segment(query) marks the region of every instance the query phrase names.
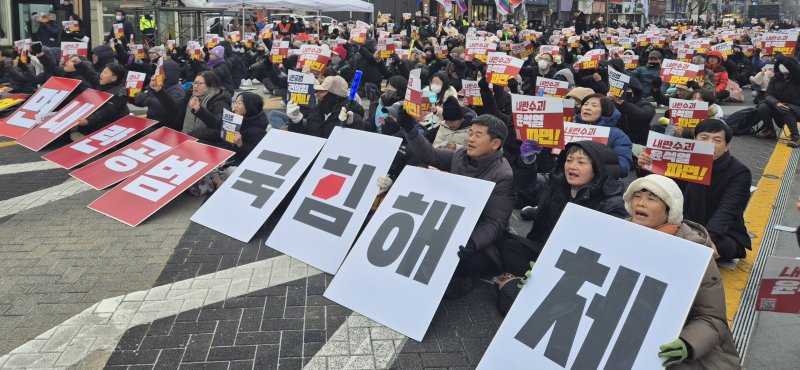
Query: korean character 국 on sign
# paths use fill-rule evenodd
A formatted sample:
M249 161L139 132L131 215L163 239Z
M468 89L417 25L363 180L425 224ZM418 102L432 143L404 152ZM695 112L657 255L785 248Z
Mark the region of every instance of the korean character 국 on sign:
M327 159L323 165L323 169L333 172L320 180L311 195L322 200L306 197L300 205L294 219L305 224L337 236L341 236L348 225L353 212L349 210L332 205L329 200L342 193L348 177L355 176L352 186L343 203L345 208L355 209L362 199L363 194L369 184L376 169L373 165L364 165L359 166L350 163L350 158L341 156L336 159Z
M423 284L428 284L451 237L465 209L464 207L439 201L425 201L421 193L411 192L406 196L399 196L392 206L397 212L388 217L378 229L370 242L367 253L368 261L376 267L385 267L391 265L406 251L396 271L400 275L411 277L412 272L416 269L413 279ZM409 214L425 215L418 229L414 234L415 224L415 219ZM395 239L389 239L393 234Z
M111 125L103 130L76 143L71 148L86 154L91 154L99 148L92 146L92 141L97 141L100 146L109 146L121 141L135 129L116 125Z
M265 150L258 154L258 158L265 161L279 164L278 168L273 174L280 176L280 178L247 169L243 171L238 179L232 184L231 188L237 190L256 196L251 205L252 207L259 208L263 207L274 191L282 185L285 179L283 179L299 160L300 158L267 150Z
M156 202L168 193L208 165L206 162L187 159L181 160L177 155L171 155L156 166L136 178L121 189L125 191L151 201Z

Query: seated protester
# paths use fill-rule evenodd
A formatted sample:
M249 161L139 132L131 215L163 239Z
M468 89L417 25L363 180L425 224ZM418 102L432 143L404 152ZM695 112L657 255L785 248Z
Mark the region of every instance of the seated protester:
M30 47L31 64L35 64L37 59L41 66L41 71L37 70L34 74L34 83L38 85L42 85L52 76L58 65L56 58L50 48L44 46L40 43L33 43Z
M738 44L734 44L732 48L733 53L728 58L728 62L734 64L737 69L737 76L730 76L742 86L746 86L750 84L750 80L749 79L754 73L753 65L749 58L746 57L743 52L742 46Z
M423 88L422 93L423 99L430 98L432 112L425 116L420 123L424 128L433 131L437 129L442 122L441 113L441 108L444 102L450 97L458 97L457 90L450 84L450 80L445 71L439 71L432 75L429 86Z
M733 130L723 122L715 119L708 119L700 122L695 128L695 139L714 144L714 160L711 172L711 182L709 186L693 183L685 183L683 192L684 196L684 218L702 224L708 231L719 255L720 261L729 261L735 258L745 258L747 249L751 249L751 241L743 217L750 195L751 173L747 167L731 155L729 151ZM651 164L653 159L645 151L638 156L639 166Z
M235 88L232 76L232 68L230 62L225 60L225 48L221 45L217 45L209 51L209 59L206 65L206 69L214 71L222 83L222 86L229 90L231 95L235 90Z
M614 103L621 116L617 123L617 127L627 134L631 141L635 144L646 145L649 132L650 124L656 113L654 107L648 102L642 100L642 91L640 82L636 77L631 77L625 99L620 99L610 92L607 95Z
M769 82L774 74L773 65L769 64L762 67L762 68L756 75L749 78L754 103L757 105L763 102Z
M233 89L230 91L232 92L236 91L239 87L245 72L242 60L241 55L235 51L231 42L227 40L224 40L219 43L219 46L222 46L224 51L224 59L229 65L232 84ZM217 72L221 77L222 73ZM224 78L222 82L225 82Z
M716 81L714 72L706 67L706 57L701 54L696 54L692 57L691 62L693 64L703 66L705 72L703 77L702 86L696 81L690 81L686 84L693 90L700 89L716 94Z
M495 186L466 245L460 247L459 255L461 260L456 270L456 274L444 296L448 298L457 298L473 290L474 276L489 276L498 273L500 268L500 254L494 242L503 235L508 225L514 203L513 176L511 168L502 153L502 143L507 135L506 125L495 117L488 115L479 116L472 120L467 145L457 150L436 149L420 135L413 118L402 109L398 112L397 123L404 133L408 141L409 150L413 157L411 164L426 163L440 170L456 174L494 182Z
M709 104L707 114L709 118L722 120L723 116L723 111L721 107L715 103L715 96L713 92L698 89L691 92L686 100L705 102ZM670 120L671 112L669 109L665 112L664 117L659 118L659 123L654 125L660 125L660 129L653 129L653 131L657 131L662 133L671 132L674 136L692 139L694 138L694 129L686 129L681 126L672 124ZM668 125L672 129L670 130L666 129Z
M5 84L12 89L12 93L18 93L33 94L36 90L36 85L29 82L30 74L26 73L28 70L28 66L20 61L13 49L3 49L0 53L0 83Z
M378 100L378 105L375 113L373 122L376 131L381 133L385 120L388 114L389 113L383 109L391 106L395 103L404 99L408 83L405 77L399 76L393 76L388 79L386 87L386 91L382 94Z
M493 85L491 88L483 76L480 76L478 83L482 102L482 106L470 107L477 115L489 114L494 116L501 120L506 126L508 132L514 133L514 124L512 119L510 90L519 88L519 81L515 78L509 80L509 90L506 89L501 86ZM519 154L519 143L515 140L510 139L503 142L503 154L514 169L516 160Z
M590 141L580 141L567 144L566 149L559 154L552 172L533 180L539 193L539 202L533 225L526 238L508 238L500 250L504 271L515 276L522 276L529 268L529 262L537 258L564 209L568 203L574 203L603 213L622 218L627 216L622 199L625 186L619 179L619 163L615 152L606 145Z
M356 102L350 102L348 98L349 92L347 82L339 76L331 76L325 78L321 84L314 86L316 104L310 111L307 117L300 111L298 106L292 103L291 108L287 103L287 117L293 122L288 125L290 131L326 138L329 137L335 126L341 126L361 130L365 130L365 124L362 118L363 108Z
M228 164L232 166L239 166L244 160L265 136L269 128L265 112L263 110L263 98L255 93L247 92L243 92L237 96L232 105L233 112L244 117L242 123L240 130L234 134L234 143L232 144L225 142L227 148L232 150L236 153Z
M773 122L781 129L787 124L790 132L790 136L787 146L794 148L800 147L800 134L795 124L800 116L800 66L795 58L789 58L779 53L775 57L774 75L770 80L764 101L758 105L759 118L764 122L768 129L758 137L765 138L776 138Z
M355 72L347 61L347 51L342 45L338 45L331 53L331 58L323 76L333 76L338 75L345 79L345 81L353 81Z
M727 322L724 289L718 268L712 259L708 264L684 325L677 339L660 346L658 356L663 359L663 365L668 369L741 369L740 362ZM624 194L625 207L631 215L630 219L633 223L712 248L714 244L705 227L687 219L686 214L682 212L686 201L678 186L671 179L658 175L650 175L633 181Z
M94 89L111 94L111 99L106 102L86 118L78 121L77 126L71 129L70 138L73 142L81 140L85 137L126 116L130 113L127 103L128 97L128 93L125 83L127 72L122 66L116 63L111 63L106 66L99 75L95 83L90 83ZM76 70L82 73L87 81L94 81L96 73L85 64L82 63L75 65Z
M168 121L168 111L175 108L171 106L164 106L161 102L155 95L155 80L150 80L149 88L142 91L135 95L133 104L139 107L147 107L147 118L159 121L156 127L163 127ZM157 88L164 89L175 102L181 101L184 97L185 93L179 81L180 73L180 66L172 60L164 60L163 67L164 76L163 85ZM178 127L172 127L176 129L181 129Z
M115 53L114 49L110 46L106 45L98 45L92 49L91 59L92 61L92 66L95 72L100 73L107 64L114 62L115 57Z
M652 102L654 99L652 94L653 82L657 80L661 81L660 73L661 65L663 58L661 53L657 51L651 51L648 56L646 65L641 65L634 70L630 75L636 78L641 82L643 95L642 99L647 102Z
M626 177L630 170L633 159L632 152L632 144L629 138L623 131L616 127L617 122L621 116L620 112L615 108L614 104L608 97L598 94L594 94L586 97L582 102L581 109L576 111L575 116L575 122L580 123L601 126L610 127L610 135L608 141L608 146L612 148L618 155L620 171L617 175L621 178Z
M222 140L220 135L222 114L224 109L230 110L231 94L222 84L218 76L212 71L203 71L196 76L191 89L186 91L182 100L176 100L163 87L151 86L156 97L163 107L174 107L165 111L165 126L193 136L206 143L215 143Z
M554 79L557 70L553 67L553 56L549 53L542 53L535 57L536 65L523 67L520 73L523 78L523 93L526 95L538 95L535 90L537 77L541 77Z
M729 97L731 93L727 90L729 79L728 72L723 64L725 58L722 53L716 50L712 50L707 55L706 68L712 71L714 75L716 86L715 92L716 94L716 101L721 101Z
M456 97L448 97L442 106L441 114L443 122L439 127L437 134L433 142L434 148L442 148L452 150L456 150L466 145L466 140L469 134L471 122L477 115L472 109L460 105Z

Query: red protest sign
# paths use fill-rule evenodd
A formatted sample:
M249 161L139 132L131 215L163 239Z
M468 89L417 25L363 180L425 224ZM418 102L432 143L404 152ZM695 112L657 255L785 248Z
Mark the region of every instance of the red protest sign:
M193 137L168 128L163 127L101 159L70 173L71 176L98 190L104 189L130 176L137 172L148 163L163 156L168 151L186 141L198 141Z
M541 45L537 51L537 55L541 55L546 53L552 55L552 56L561 55L559 47L554 45Z
M364 28L359 28L357 27L352 30L349 41L351 42L349 43L355 43L364 44L366 40L368 30Z
M536 87L535 91L537 96L555 97L560 98L564 98L569 91L569 83L566 81L562 81L538 76L536 80Z
M664 83L673 84L686 85L690 80L694 80L699 76L702 66L670 59L665 59L662 64L660 74Z
M488 83L500 86L508 86L509 79L512 79L519 74L524 62L523 60L510 56L500 52L493 52L488 55L486 71L486 79Z
M798 33L797 31L786 33L764 33L760 39L762 46L762 55L772 55L778 52L780 52L785 55L794 55L796 48Z
M19 139L36 124L42 122L81 82L77 80L57 77L52 77L41 87L19 108L10 116L6 120L4 124L0 124L0 136L11 137L9 138Z
M694 55L694 51L693 49L685 48L679 48L676 53L677 55L677 60L682 62L689 63L690 63Z
M273 24L269 24L265 25L259 32L259 38L263 40L264 39L268 39L273 37Z
M35 151L38 151L73 127L77 125L79 121L86 118L106 102L111 99L112 95L107 93L91 89L87 89L61 109L54 115L45 121L40 125L35 127L29 131L21 138L17 140L18 144Z
M706 102L670 98L669 103L670 117L672 124L686 128L695 128L700 121L708 118L708 103Z
M475 58L479 59L481 62L486 63L488 55L489 50L493 50L496 49L496 44L487 42L479 38L472 38L467 40L465 46L465 61L470 62Z
M235 153L227 150L194 142L184 142L168 152L162 157L146 166L136 174L88 205L89 208L106 215L133 227L138 225Z
M650 131L647 142L646 151L652 159L652 164L643 166L645 170L673 178L702 184L709 185L711 180L711 171L713 163L714 146L710 143L701 141L679 138Z
M271 59L272 63L281 63L289 54L289 41L277 41L279 42L274 42L269 54Z
M300 55L298 59L298 64L304 67L308 66L312 72L322 73L324 71L331 56L331 49L316 45L310 45L306 44L301 46L300 51Z
M512 94L512 113L515 126L517 140L521 141L528 140L537 140L542 147L561 148L564 144L564 138L562 133L564 125L563 118L564 113L563 108L563 100L558 98L546 97L538 97L514 94Z
M207 48L209 50L218 45L221 40L220 41L220 36L216 34L205 34L204 37L204 43Z
M120 40L124 38L124 25L121 23L114 23L112 25L114 33L114 38Z
M142 44L138 44L129 43L128 48L131 54L133 54L136 59L143 60L145 59L145 54L144 47Z
M534 49L533 44L529 41L525 41L518 44L511 44L511 55L524 60L534 53Z
M146 74L141 72L129 71L126 78L125 86L128 90L128 96L133 97L141 91L143 87L146 76Z
M789 313L800 313L800 259L788 257L771 256L767 259L762 276L757 298L756 310Z
M478 107L483 106L482 98L480 93L480 89L477 81L463 80L462 82L464 95L466 103L466 105Z
M377 40L377 49L380 53L380 59L386 59L390 58L393 53L394 53L397 46L395 43L394 39L390 38L381 38Z
M567 144L579 141L594 141L603 144L607 144L610 134L610 127L589 125L570 122L564 122L564 147L555 149L552 150L552 154L557 155L564 149Z
M426 115L431 112L431 103L428 97L422 95L421 79L420 74L422 69L415 69L410 72L406 93L404 99L403 106L407 113L416 119L421 120Z
M61 42L61 50L62 60L66 61L73 56L79 56L88 57L88 47L87 43L79 42Z
M628 70L633 70L637 68L638 66L639 60L638 56L634 55L626 54L624 54L620 56L623 61L625 65L625 69Z
M564 122L573 122L575 118L575 100L571 98L562 99L563 107Z
M43 159L47 160L67 169L70 169L94 157L103 153L112 148L116 145L129 139L148 128L157 123L157 121L134 116L126 116L89 136L84 139L61 148L42 156Z

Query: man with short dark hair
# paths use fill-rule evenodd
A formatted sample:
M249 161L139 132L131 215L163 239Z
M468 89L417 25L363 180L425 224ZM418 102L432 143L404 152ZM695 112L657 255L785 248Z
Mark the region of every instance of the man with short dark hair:
M130 40L130 36L134 34L134 29L132 24L127 20L125 11L120 10L115 11L115 19L114 24L122 24L124 33L123 37L117 40L126 46ZM107 44L109 40L117 38L114 31L113 24L109 34L104 38Z
M402 130L408 141L409 152L414 156L410 164L425 163L438 169L455 174L494 182L495 186L467 243L460 247L459 255L461 260L456 271L456 275L446 293L446 298L458 298L472 290L475 277L495 275L500 272L500 254L494 243L506 230L515 201L512 169L503 155L502 144L508 134L506 126L501 120L493 116L486 114L477 117L472 120L465 146L456 150L436 149L417 131L415 120L402 109L398 113L397 124Z
M711 172L711 181L709 186L688 182L683 186L684 200L684 218L701 224L708 230L717 251L719 260L728 261L746 256L746 250L751 248L751 241L746 228L743 215L750 196L750 188L752 179L750 170L730 154L729 149L733 134L731 128L718 119L707 119L700 122L695 129L695 139L713 144L714 148L713 164ZM638 159L639 166L653 162L647 153L641 153Z

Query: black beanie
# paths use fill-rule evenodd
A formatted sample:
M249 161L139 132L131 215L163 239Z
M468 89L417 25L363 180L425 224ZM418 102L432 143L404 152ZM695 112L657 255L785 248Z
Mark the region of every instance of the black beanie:
M452 97L447 98L443 104L443 109L442 116L445 121L452 121L459 120L464 118L461 107L456 98L451 96Z
M36 43L32 43L30 47L30 50L33 55L36 55L42 52L42 46L41 42L34 42Z
M262 98L258 95L254 93L248 92L244 92L240 94L242 101L245 108L247 117L251 117L256 115L263 111L263 106L264 104Z

